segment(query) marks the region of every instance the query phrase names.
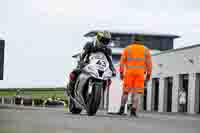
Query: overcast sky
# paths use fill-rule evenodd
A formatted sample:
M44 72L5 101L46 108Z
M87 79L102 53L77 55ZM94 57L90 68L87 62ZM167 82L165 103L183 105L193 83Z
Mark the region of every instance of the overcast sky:
M5 66L4 81L0 81L1 84L18 85L64 85L64 81L67 75L73 68L71 55L79 51L84 44L83 34L94 29L120 29L124 30L168 33L177 34L183 37L175 41L175 48L196 44L200 42L199 36L200 32L199 28L200 26L199 20L200 16L200 1L196 0L168 0L166 1L160 0L97 0L20 0L0 0L0 37L6 40L5 56Z

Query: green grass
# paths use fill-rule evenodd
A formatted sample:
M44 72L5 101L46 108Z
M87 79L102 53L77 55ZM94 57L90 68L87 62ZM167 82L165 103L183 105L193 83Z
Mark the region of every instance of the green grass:
M16 91L11 90L13 91L8 91L2 90L4 91L0 91L0 96L15 96L16 95Z
M45 99L51 97L58 97L63 99L67 99L66 98L64 95L64 90L23 90L25 91L21 91L20 94L22 96L29 96L33 98L40 98ZM16 90L0 90L0 96L16 96Z

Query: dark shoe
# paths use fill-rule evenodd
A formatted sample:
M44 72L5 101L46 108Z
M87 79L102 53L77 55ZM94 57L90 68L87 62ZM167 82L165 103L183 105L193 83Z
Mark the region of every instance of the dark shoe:
M132 108L130 114L130 116L138 117L136 113L136 109L134 108Z
M123 106L121 106L119 112L116 114L121 115L125 114L124 113L124 111L125 107Z

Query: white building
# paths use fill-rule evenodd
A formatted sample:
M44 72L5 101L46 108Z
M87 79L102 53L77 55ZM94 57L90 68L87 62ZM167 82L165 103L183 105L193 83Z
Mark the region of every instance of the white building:
M156 106L157 106L159 112L168 111L176 112L180 111L179 101L178 97L180 88L184 88L184 89L186 93L186 112L191 113L199 113L200 111L199 105L200 103L200 90L199 92L200 86L199 87L200 79L200 45L195 45L193 46L188 47L162 52L163 53L153 55L153 60L154 64L153 69L153 74L151 82L148 84L147 91L147 110L151 111L155 110ZM158 97L154 96L158 93Z

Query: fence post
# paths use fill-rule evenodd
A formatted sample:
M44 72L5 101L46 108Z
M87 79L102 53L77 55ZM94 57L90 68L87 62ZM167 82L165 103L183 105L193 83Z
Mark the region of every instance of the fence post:
M2 104L4 104L4 97L2 97Z
M24 99L23 96L21 100L21 105L23 105L24 101L23 103Z
M15 104L15 97L13 97L13 104Z
M32 106L35 106L34 99L32 99Z

